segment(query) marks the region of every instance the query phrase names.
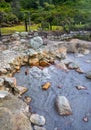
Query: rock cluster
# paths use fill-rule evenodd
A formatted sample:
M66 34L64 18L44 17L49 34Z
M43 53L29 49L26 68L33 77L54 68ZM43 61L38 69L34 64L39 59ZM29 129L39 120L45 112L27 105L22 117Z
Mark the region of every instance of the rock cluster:
M43 45L43 40L40 36L36 36L30 40L31 39L26 39L30 37L29 36L27 32L23 32L19 33L18 32L16 33L11 35L11 37L6 39L2 39L0 43L6 45L2 47L4 51L0 52L0 129L3 130L33 130L33 129L31 125L32 123L34 127L34 130L46 130L45 126L46 120L44 116L37 114L35 114L29 113L29 106L26 104L29 104L31 100L30 96L24 99L26 103L14 96L15 95L20 96L27 91L27 88L23 86L17 86L16 79L11 76L16 72L19 71L21 66L25 65L29 65L31 67L30 71L26 70L25 74L27 75L28 73L32 75L33 77L34 78L45 81L44 85L41 88L47 91L49 91L47 89L51 86L51 82L46 81L50 79L50 76L48 71L47 68L42 69L42 67L45 67L54 64L54 59L59 59L57 60L61 61L57 66L64 70L68 71L68 69L75 69L75 70L80 73L84 73L83 72L79 67L79 65L69 59L67 59L67 52L81 52L87 54L89 53L89 48L91 48L91 44L90 42L86 42L76 39L74 39L69 42L63 42L51 45L49 45L45 47ZM63 116L67 116L72 114L72 110L69 102L67 98L63 96L58 95L56 98L56 102L55 105L59 115ZM91 79L91 72L88 72L86 75L87 78ZM82 86L78 86L77 89L79 90L84 89L86 88ZM8 45L12 46L7 50L7 47L9 42L13 43ZM27 43L30 42L29 44Z

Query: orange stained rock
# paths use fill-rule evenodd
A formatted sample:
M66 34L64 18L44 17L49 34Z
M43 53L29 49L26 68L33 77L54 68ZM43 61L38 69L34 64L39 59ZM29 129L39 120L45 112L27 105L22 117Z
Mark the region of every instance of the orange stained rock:
M49 63L45 60L41 60L39 63L40 66L45 67L50 65L50 63Z
M52 83L49 82L45 83L42 87L43 90L47 90L51 85L51 84Z

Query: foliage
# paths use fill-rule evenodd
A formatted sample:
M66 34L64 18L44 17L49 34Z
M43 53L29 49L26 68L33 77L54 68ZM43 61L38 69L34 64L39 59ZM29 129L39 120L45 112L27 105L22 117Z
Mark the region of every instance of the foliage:
M28 22L29 17L31 17L31 23L37 23L37 24L41 23L41 27L44 29L52 29L52 26L62 26L65 31L76 30L83 29L87 29L87 30L91 28L90 26L91 24L91 0L55 0L1 0L0 5L0 9L1 15L2 13L4 17L3 18L2 23L10 23L11 25L16 23L16 25L19 21L23 21L26 18Z

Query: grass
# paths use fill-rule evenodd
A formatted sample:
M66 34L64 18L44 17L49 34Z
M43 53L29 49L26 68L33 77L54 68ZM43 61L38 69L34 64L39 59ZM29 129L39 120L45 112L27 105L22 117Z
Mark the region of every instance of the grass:
M5 27L1 29L2 34L11 34L15 32L21 32L25 31L25 26L23 25L16 25L18 26L9 27ZM30 30L37 30L39 26L40 25L32 25L31 27L30 25Z
M63 27L61 26L52 26L52 31L58 30L62 31L63 29Z
M7 34L11 34L15 32L21 32L25 31L25 26L23 25L16 25L18 26L6 27L2 28L1 31L3 35ZM38 28L42 25L38 24L35 24L27 28L30 28L30 30L38 30ZM63 27L59 26L52 26L52 31L58 30L62 31L63 29Z

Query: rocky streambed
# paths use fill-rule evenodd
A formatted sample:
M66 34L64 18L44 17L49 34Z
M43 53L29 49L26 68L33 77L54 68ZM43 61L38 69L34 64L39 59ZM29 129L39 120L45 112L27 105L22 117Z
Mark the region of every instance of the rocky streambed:
M91 127L91 106L90 102L91 98L91 43L86 41L82 41L77 39L73 39L69 41L55 41L55 42L44 39L38 36L31 37L27 32L19 33L17 32L11 36L6 39L3 38L0 43L1 48L0 55L0 124L1 130L33 130L31 129L38 130L61 130L59 129L66 130L70 129L73 130L89 130Z
M82 55L78 55L73 54L68 56L73 62L75 59L75 64L78 64L83 71L83 74L81 74L74 69L69 70L65 72L65 70L63 70L57 66L53 65L45 68L42 70L36 67L28 68L30 67L22 67L20 73L16 73L15 76L17 80L17 84L20 86L24 85L25 86L28 88L28 92L27 92L23 95L23 99L28 96L32 99L30 103L29 102L30 110L33 113L37 113L44 116L46 118L46 122L45 127L47 130L69 130L67 129L74 130L89 130L91 127L91 102L90 104L91 96L91 80L86 78L86 74L85 73L91 70L91 55L83 55L82 57L78 57ZM61 116L59 115L56 109L56 105L55 104L57 95L65 96L70 102L72 110L72 115L68 116L69 117ZM43 90L42 87L46 82L50 82L51 83L51 87L47 90ZM87 122L83 121L85 117L89 118ZM27 68L29 72L26 76L25 73L25 72ZM89 64L88 62L89 60Z

